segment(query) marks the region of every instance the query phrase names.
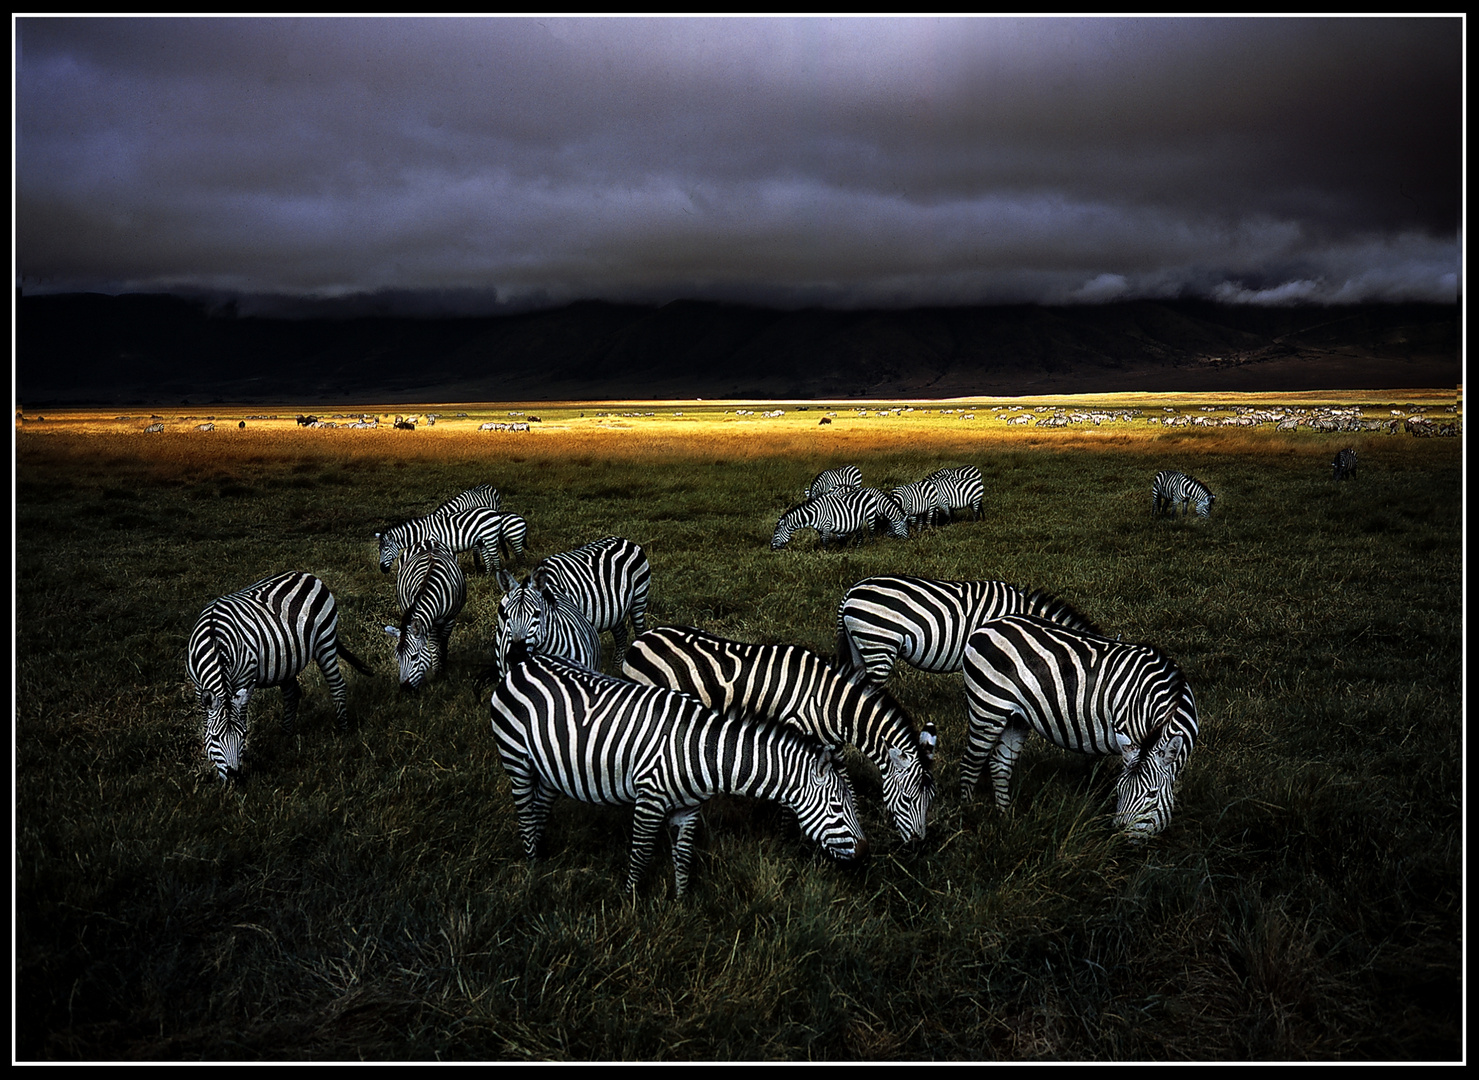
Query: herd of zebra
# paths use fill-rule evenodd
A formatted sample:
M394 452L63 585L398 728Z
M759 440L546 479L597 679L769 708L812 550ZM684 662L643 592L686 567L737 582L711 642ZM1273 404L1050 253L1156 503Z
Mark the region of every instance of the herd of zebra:
M836 611L837 653L828 658L800 646L748 644L682 626L646 628L651 567L640 545L614 535L542 559L521 583L502 563L524 551L525 519L500 509L498 492L487 484L462 492L427 515L376 534L382 572L400 561L395 589L402 621L384 629L395 645L401 686L414 689L439 670L469 590L457 554L468 551L500 582L489 713L497 749L510 783L524 854L535 859L554 796L635 808L626 888L635 889L665 824L677 828L673 852L676 893L686 889L699 805L719 793L735 793L778 802L792 810L804 833L837 860L856 860L868 851L839 747L850 744L877 769L888 818L904 843L922 841L935 790L936 727L917 724L885 685L899 660L930 673L963 672L968 735L960 754L960 797L969 801L987 771L996 808L1009 809L1011 770L1030 731L1070 751L1122 758L1113 821L1134 839L1153 836L1169 823L1176 786L1196 740L1198 721L1192 691L1177 666L1155 648L1110 639L1069 604L1047 593L996 581L945 581L903 576L870 576L845 592ZM371 670L338 640L336 603L325 584L311 574L291 571L208 604L189 638L186 667L204 713L205 754L222 780L241 775L248 702L255 688L281 687L284 731L291 731L301 693L296 677L316 661L330 689L340 730L348 725L340 656L365 675ZM925 524L964 508L980 516L984 489L978 468L943 469L888 495L863 487L855 466L817 476L800 507L861 506L860 517L829 519L822 539L871 529L878 504ZM1181 474L1161 473L1154 484L1154 499L1190 502L1204 515L1213 498L1204 486ZM611 632L621 676L601 673L603 632Z
M880 527L891 536L908 539L912 527L930 525L952 519L956 510L967 510L973 519L983 516L984 484L979 468L972 466L941 468L923 479L888 490L863 487L861 471L853 464L820 473L804 491L804 501L781 515L772 538L772 550L784 549L798 530L809 528L817 531L824 549L833 538L845 541L871 535Z

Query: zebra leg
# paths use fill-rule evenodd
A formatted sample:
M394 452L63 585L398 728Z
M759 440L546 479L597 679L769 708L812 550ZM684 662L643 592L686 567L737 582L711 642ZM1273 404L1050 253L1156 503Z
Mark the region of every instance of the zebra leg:
M536 774L516 774L507 770L518 821L520 835L527 861L533 862L539 857L541 841L555 794L555 789L547 784Z
M1009 783L1012 771L1026 737L1028 729L1018 716L1014 716L1002 733L990 760L990 768L994 797L998 809L1003 812L1007 811L1010 805Z
M998 744L1009 721L1009 716L997 713L986 701L978 699L973 693L969 667L967 669L966 703L967 707L967 745L961 759L960 794L962 801L970 802L988 761L993 761Z
M680 897L685 894L690 873L698 822L699 808L697 806L676 811L668 818L669 823L677 825L677 834L673 844L672 854L674 866L676 895Z
M338 664L336 651L330 651L327 656L318 660L320 669L330 690L335 709L338 729L341 734L348 730L347 698L346 684Z
M296 726L298 708L302 695L301 687L296 677L291 677L281 685L283 701L282 729L285 735L293 735Z
M658 795L648 792L639 795L635 806L632 837L625 888L628 893L634 894L643 873L651 859L658 836L670 810Z

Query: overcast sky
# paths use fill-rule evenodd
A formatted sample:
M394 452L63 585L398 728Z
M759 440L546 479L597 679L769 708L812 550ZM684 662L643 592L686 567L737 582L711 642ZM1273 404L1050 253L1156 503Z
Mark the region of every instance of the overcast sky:
M1234 302L1456 300L1462 248L1462 22L1459 18L1294 20L892 19L75 20L16 20L17 281L29 292L205 290L312 297L380 294L407 308L477 310L588 298L658 301L687 297L796 305L887 306L1202 296Z

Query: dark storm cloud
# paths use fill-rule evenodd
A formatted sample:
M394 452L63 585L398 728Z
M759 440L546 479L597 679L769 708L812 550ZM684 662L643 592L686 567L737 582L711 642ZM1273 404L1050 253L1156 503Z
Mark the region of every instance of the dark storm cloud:
M696 297L833 305L1108 300L1136 296L1206 295L1237 303L1456 298L1460 255L1462 22L1454 18L1307 20L19 20L17 81L18 275L27 290L190 288L306 296L431 294L457 303Z

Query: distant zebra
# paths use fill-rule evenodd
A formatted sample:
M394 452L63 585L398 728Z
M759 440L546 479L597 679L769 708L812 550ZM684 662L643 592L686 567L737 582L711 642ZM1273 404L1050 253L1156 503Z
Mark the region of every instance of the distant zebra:
M932 525L942 516L948 518L950 511L934 479L924 479L893 488L890 494L903 510L909 525L925 526Z
M857 488L838 491L809 500L785 512L778 521L771 543L772 550L779 550L787 546L795 532L805 528L815 529L819 535L820 546L825 548L834 537L844 540L866 533L871 536L877 521L884 520L891 535L907 539L908 531L903 510L892 498L873 488Z
M1177 504L1181 504L1182 516L1186 516L1193 504L1199 517L1208 517L1216 497L1198 480L1175 471L1163 470L1156 474L1152 487L1152 509L1153 517L1168 510L1175 516Z
M501 568L503 551L513 558L522 553L528 525L518 515L480 507L445 515L434 515L409 521L374 534L379 546L381 572L389 572L403 548L420 539L438 539L455 553L472 550L481 568L488 572Z
M1042 591L1028 591L1001 581L956 581L897 576L874 576L858 582L844 595L837 614L838 664L845 670L863 670L872 682L885 683L899 658L931 674L960 671L968 636L986 621L1011 614L1031 614L1094 634L1098 628L1066 602Z
M805 489L804 498L811 499L838 491L861 487L862 483L861 471L854 465L847 465L821 472Z
M467 510L482 507L494 510L500 510L500 493L487 483L465 490L444 502L426 516L446 516Z
M983 517L984 483L979 467L969 464L968 466L940 468L925 478L935 484L941 497L941 504L945 509L944 516L947 521L953 518L954 511L961 509L970 510L972 519Z
M444 663L453 622L465 605L467 590L465 577L454 553L438 539L425 539L414 543L405 550L398 574L396 592L402 615L400 626L385 626L386 633L395 642L400 684L402 688L418 689L427 677L439 671Z
M575 549L545 557L531 573L527 583L539 589L550 586L573 602L585 615L597 632L611 630L614 640L614 657L620 662L628 638L626 623L630 620L633 636L645 630L651 572L648 560L640 545L617 536L608 536Z
M749 644L731 641L692 628L666 627L647 631L634 640L622 668L630 679L691 694L720 712L736 707L771 719L784 721L831 744L845 742L857 747L879 770L885 803L904 842L923 838L935 786L931 766L936 737L932 724L919 733L903 708L886 691L855 676L846 675L814 653L799 646Z
M601 667L601 644L598 632L582 609L572 600L548 582L538 586L531 580L522 584L508 571L498 571L498 581L505 594L498 603L495 642L495 666L498 674L504 674L531 655L551 655L565 658L595 670Z
M1335 456L1333 463L1333 478L1338 481L1355 478L1357 464L1356 451L1352 448L1347 447L1340 450Z
M996 806L1004 812L1010 806L1009 784L1012 768L1030 729L1065 749L1096 755L1121 755L1124 768L1116 784L1115 825L1138 839L1155 835L1169 824L1178 781L1199 733L1197 710L1190 686L1177 666L1153 647L1117 642L1026 616L1009 616L985 624L970 636L964 663L969 742L961 764L961 795L968 800L988 763Z
M715 794L735 794L778 802L795 812L803 832L836 859L851 861L868 851L849 787L829 747L786 725L733 712L720 714L688 695L605 676L556 657L536 656L510 670L491 697L492 728L511 789L526 858L536 859L553 798L559 793L586 803L635 806L625 890L635 892L665 823L678 826L673 848L676 896L686 892L700 805Z
M336 659L341 655L365 675L371 670L338 641L336 604L325 584L311 574L289 571L210 602L200 614L188 640L186 666L205 716L204 739L206 754L223 780L239 776L247 728L247 705L256 688L280 686L283 694L283 731L292 734L302 693L297 677L311 660L319 665L333 697L339 729L347 730L346 687Z

